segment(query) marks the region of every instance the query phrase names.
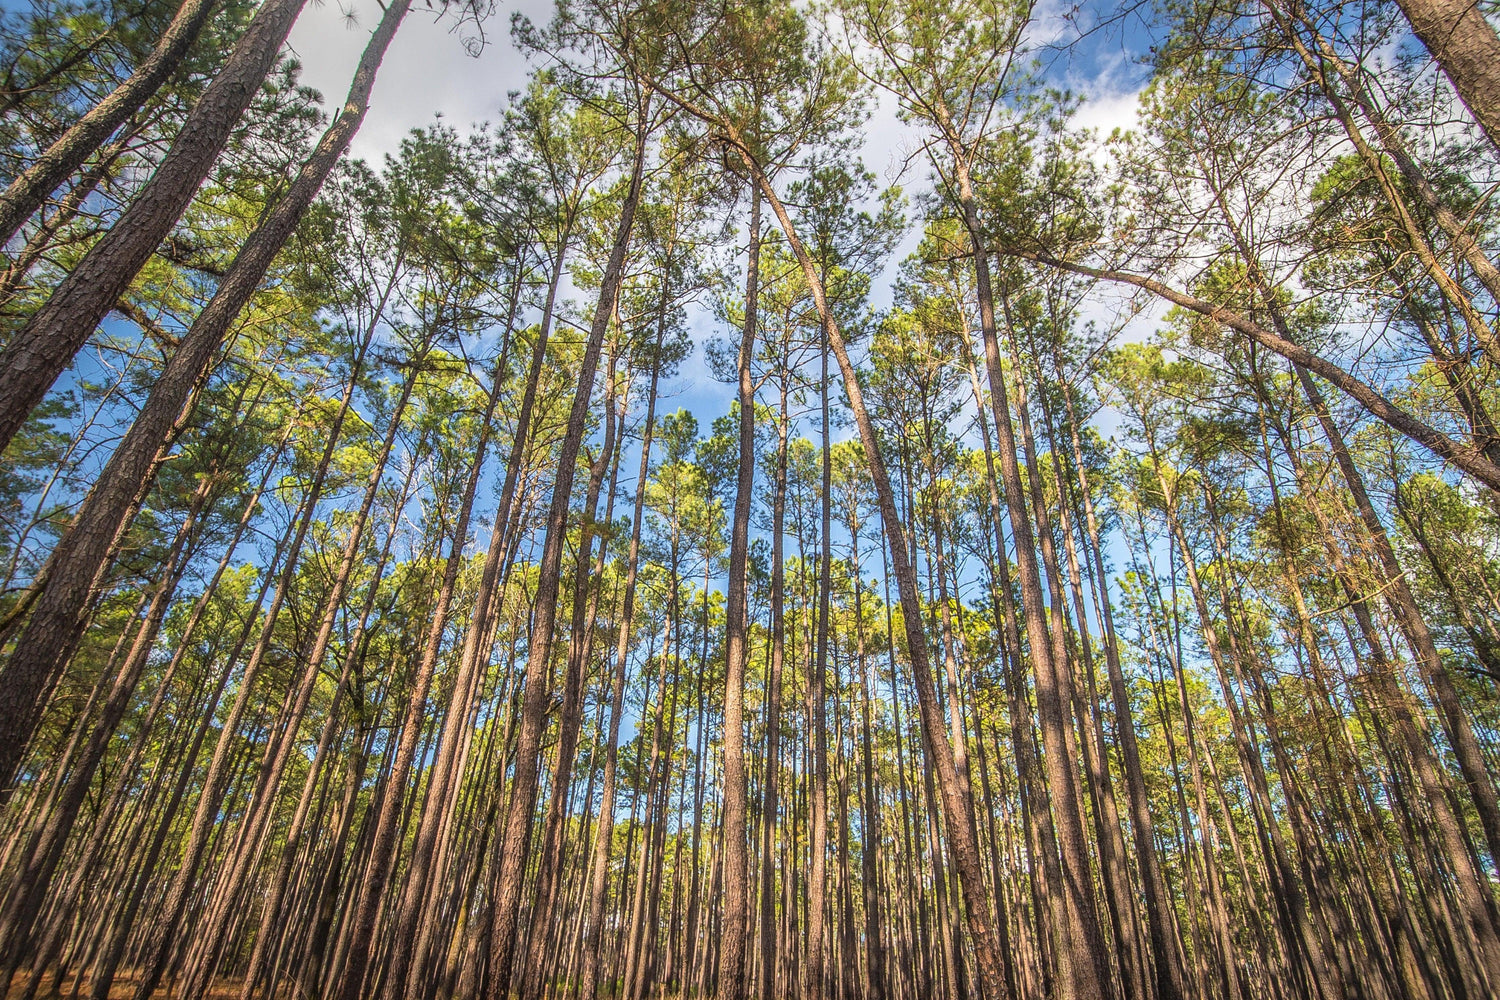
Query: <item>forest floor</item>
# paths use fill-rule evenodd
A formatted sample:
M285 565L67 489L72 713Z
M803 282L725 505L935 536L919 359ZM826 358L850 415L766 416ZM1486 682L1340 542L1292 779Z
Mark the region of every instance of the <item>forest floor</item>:
M50 976L36 995L41 998L80 998L89 996L89 982L85 979L80 985L73 976L69 976L60 986L53 986ZM214 984L206 994L207 1000L230 1000L239 996L241 985L239 980L223 979ZM109 1000L130 1000L135 996L136 982L132 977L120 976L113 982L109 995ZM24 973L18 973L4 1000L17 1000L25 994L26 981ZM153 993L153 998L167 998L172 995L169 986L164 984Z

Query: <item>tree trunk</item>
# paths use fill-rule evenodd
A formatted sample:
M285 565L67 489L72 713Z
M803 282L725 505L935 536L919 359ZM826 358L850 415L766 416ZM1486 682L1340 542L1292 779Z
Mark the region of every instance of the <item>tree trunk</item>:
M744 322L738 356L739 458L732 526L726 600L726 667L723 730L723 769L724 795L721 848L725 899L716 989L717 1000L744 1000L747 993L747 965L749 909L747 822L747 786L744 755L744 703L746 662L748 658L747 614L747 579L750 511L754 476L755 433L754 392L751 369L755 349L761 231L761 188L752 181Z
M171 147L145 186L111 229L85 255L42 306L0 351L0 452L5 447L105 317L191 201L273 64L305 0L265 0L225 63L191 110ZM7 693L0 703L0 747L28 741L33 724L28 703L37 693L30 688L17 689L19 677L0 686ZM12 781L12 769L0 765L0 781Z
M1496 149L1500 151L1500 38L1478 5L1470 0L1399 0L1399 5L1417 35L1450 80L1458 94Z
M573 220L571 215L565 219L514 431L503 483L476 598L438 738L439 747L428 776L429 791L421 812L406 881L392 925L392 947L385 981L389 997L404 997L408 978L420 980L433 921L424 918L433 904L427 885L446 866L446 832L453 809L452 791L459 783L465 766L463 728L467 726L475 689L483 675L491 652L491 628L504 587L503 563L516 534L511 525L525 504L515 502L532 436L533 411L550 334L557 291L562 278ZM345 989L362 996L348 981L356 976L362 979L374 937L378 912L362 913L350 940ZM520 274L513 292L519 294ZM511 319L514 323L514 298Z
M237 696L220 731L212 759L202 785L178 871L173 878L165 902L160 943L147 963L138 992L140 1000L148 1000L163 974L213 829L217 822L220 801L229 784L236 734L265 658L281 608L295 577L299 556L340 437L379 316L385 304L383 297L365 331L353 364L350 377L328 437L285 558L272 601L264 617L259 636L241 676ZM94 983L95 1000L106 1000L109 987L106 980ZM231 658L231 666L238 659L239 648Z
M245 243L211 301L198 317L152 390L147 402L116 450L71 528L54 550L52 570L15 652L0 674L0 793L7 794L51 691L88 624L91 596L105 568L109 549L126 526L127 513L149 487L154 458L173 425L187 418L184 408L206 376L226 334L362 122L378 68L411 0L393 0L364 50L341 114L327 131L286 194ZM267 0L246 38L259 37L281 23L273 17L258 29L262 19L279 7L289 7L281 34L265 40L275 51L303 0ZM127 214L54 294L54 303L85 269L96 251L120 229L145 225ZM71 359L53 344L50 354L63 366ZM9 403L0 371L0 408ZM258 78L237 85L255 92ZM28 331L52 305L51 301L27 326ZM165 160L153 183L168 169ZM99 317L88 320L88 336Z
M288 706L273 728L250 801L241 822L228 865L214 887L206 913L206 931L198 937L208 958L197 963L183 990L188 1000L197 1000L210 984L232 920L240 909L238 897L256 860L273 816L281 781L333 636L345 594L360 558L363 539L399 430L427 352L426 345L408 363L408 371L379 452L368 475L360 507L354 513L329 591L323 599L319 623L300 678L288 692ZM300 836L295 819L287 837ZM148 993L137 1000L148 1000Z
M658 331L641 446L641 453L627 562L626 577L616 643L610 715L599 816L595 832L582 975L579 988L580 1000L594 1000L597 994L610 853L613 839L620 728L623 720L626 674L631 633L633 627L645 493L642 487L648 476L658 388L661 371L661 348L664 337L666 290L664 286L658 318Z
M643 112L637 124L631 179L600 290L560 454L541 558L535 600L536 613L530 641L510 803L495 892L496 914L491 936L491 965L486 974L485 995L493 999L508 995L516 941L522 880L530 839L536 790L537 758L545 718L548 670L556 620L560 574L572 484L599 357L621 280L635 212L640 200L648 126ZM355 1000L359 988L346 982L346 1000Z
M785 565L784 550L789 432L787 355L783 341L779 401L776 426L777 442L772 490L772 504L769 662L766 679L765 754L762 770L760 815L759 938L758 942L759 992L761 1000L774 1000L777 996L777 869L774 863L777 831L780 813L781 725L786 636L785 627ZM809 979L807 990L814 990ZM809 937L809 948L815 947Z
M528 1000L539 1000L547 981L539 972L547 957L553 906L563 874L562 839L567 801L571 791L573 766L582 722L584 675L589 649L589 607L598 597L598 588L590 588L593 537L596 532L599 494L615 448L615 371L619 355L611 354L605 403L605 432L599 455L590 471L575 562L572 618L562 700L559 710L559 729L551 794L544 826L532 908L527 967L522 977L523 995ZM601 538L601 559L608 541Z
M214 10L217 0L185 0L149 55L128 78L78 120L16 177L0 195L0 246L8 242L52 192L68 178L121 125L130 118L176 69Z
M876 783L872 741L869 666L866 655L863 610L863 582L860 570L857 511L851 511L849 526L851 537L851 574L854 584L854 610L861 699L861 871L866 959L864 994L870 1000L886 1000L887 991L882 915L882 894L879 867L881 828L879 793Z
M1353 398L1374 416L1482 483L1491 490L1500 493L1500 466L1490 461L1478 448L1455 441L1436 428L1418 419L1370 385L1334 363L1280 334L1264 327L1229 309L1185 293L1146 276L1065 261L1046 254L1003 248L1000 252L1073 273L1130 285L1149 291L1174 304L1209 318L1246 336L1254 342L1319 376Z
M991 912L984 884L977 834L972 823L938 704L922 626L921 605L914 572L879 443L841 333L831 313L813 261L797 237L794 226L760 167L742 148L741 155L775 214L809 285L821 320L826 324L830 344L843 375L846 391L870 468L891 553L893 574L897 580L907 638L908 654L916 684L926 747L937 770L948 827L949 845L960 878L969 926L980 970L981 987L988 998L1005 998L1005 986L996 952Z

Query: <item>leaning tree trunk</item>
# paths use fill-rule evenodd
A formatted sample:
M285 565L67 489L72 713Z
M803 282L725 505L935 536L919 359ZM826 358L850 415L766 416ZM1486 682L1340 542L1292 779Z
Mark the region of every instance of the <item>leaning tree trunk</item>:
M1474 0L1398 0L1398 4L1412 26L1413 30L1451 81L1455 89L1495 148L1500 151L1500 36Z
M188 206L279 55L279 51L306 0L266 0L224 64L194 106L160 165L113 227L94 244L43 305L0 351L0 451L4 450L30 414L87 341ZM0 744L8 749L18 738L23 744L30 735L28 699L36 697L31 688L14 689L8 677L0 701ZM9 782L13 776L10 770L0 766L0 781Z
M738 151L777 217L790 247L800 263L845 382L845 388L869 465L889 546L903 614L910 663L916 685L925 744L937 774L955 868L958 873L984 995L1001 1000L1007 995L996 949L992 913L984 881L978 841L936 695L922 623L923 618L915 574L879 443L839 326L832 314L814 263L798 237L789 215L760 167L741 144Z
M262 621L258 638L240 678L237 695L220 730L208 770L203 780L178 867L164 896L160 946L148 953L139 995L140 1000L149 998L165 969L177 931L189 903L198 869L218 820L220 801L232 778L234 747L238 730L266 656L281 609L294 582L300 554L357 387L359 376L386 301L383 297L365 330L342 398L299 514L271 602ZM95 1000L106 1000L110 983L101 979L94 984ZM246 632L230 661L236 661L248 636ZM123 952L123 940L113 950Z
M1437 695L1444 726L1474 804L1492 857L1500 857L1500 802L1475 734L1461 705L1456 688L1440 656L1387 535L1364 486L1364 482L1323 395L1306 366L1293 361L1294 372L1332 450L1381 571L1388 582L1383 586L1388 602L1421 667ZM1231 231L1277 334L1289 341L1293 332L1259 263L1237 226Z
M150 55L138 66L133 74L73 124L0 193L0 245L7 243L44 202L117 128L130 118L176 69L211 15L218 0L184 0Z
M327 444L310 486L277 547L234 646L221 668L215 690L209 696L191 747L185 755L168 803L163 811L136 874L126 881L119 917L105 935L92 983L91 1000L107 1000L150 878L195 771L197 755L217 714L217 707L253 631L274 579L275 591L261 632L264 637L283 603L295 571L299 550L309 528L368 346L368 337L359 351ZM230 756L263 656L263 644L259 642L240 678L238 693L220 729L175 873L166 889L165 915L158 920L169 936L175 929L172 893L188 893L217 814L219 801L230 781L235 764Z
M1143 275L1080 264L1046 254L1005 247L998 252L1076 274L1142 288L1174 304L1230 328L1323 379L1359 402L1370 414L1484 484L1490 490L1500 494L1500 466L1488 459L1479 448L1456 441L1395 403L1375 387L1326 358L1224 306L1207 301Z
M1360 521L1383 576L1386 599L1415 654L1415 658L1435 691L1444 727L1476 811L1492 858L1500 858L1500 803L1480 745L1462 705L1454 682L1438 651L1384 528L1364 486L1363 479L1331 414L1322 393L1305 369L1296 367L1298 382L1313 408L1353 498Z
M219 564L185 621L177 648L162 672L156 692L137 726L134 745L123 766L119 768L104 810L92 817L93 831L58 894L54 908L71 913L78 905L78 898L126 800L127 793L169 689L191 640L248 526L295 427L294 422L287 427L270 458L260 482L251 493ZM49 822L56 845L39 845L38 856L53 859L35 875L27 875L26 891L36 902L21 901L21 906L39 906L50 890L59 858L104 752L102 747L96 760L86 750L81 764L69 780L82 786L70 816L65 796L57 813ZM56 922L31 950L32 978L26 989L33 993L43 969L58 955L64 943L64 924ZM133 672L132 657L147 659L165 616L165 608L157 619L154 606L136 639L122 674L128 677ZM23 910L7 931L13 942L25 941L36 915ZM0 991L5 989L20 957L13 951L8 964L13 967L0 976ZM112 735L119 721L108 723L103 718L95 727ZM186 567L185 562L175 572L179 579ZM115 692L123 693L117 680Z
M194 322L152 390L150 397L110 460L69 531L55 548L48 580L12 657L0 674L0 795L10 786L52 690L87 625L92 592L106 565L110 547L125 525L130 509L148 486L154 457L213 363L227 333L364 119L377 70L411 0L393 0L364 50L341 114L326 132L285 195L244 244L212 299ZM257 20L276 4L299 8L302 0L268 0ZM0 407L9 402L0 370Z
M69 835L118 724L124 716L148 658L148 654L191 556L189 541L197 534L198 522L216 480L212 473L202 477L171 547L144 619L140 622L130 649L109 687L109 693L91 727L78 733L86 736L75 761L59 777L60 788L17 871L17 884L20 890L16 912L7 929L12 962L18 961L56 870ZM114 673L113 663L106 673Z

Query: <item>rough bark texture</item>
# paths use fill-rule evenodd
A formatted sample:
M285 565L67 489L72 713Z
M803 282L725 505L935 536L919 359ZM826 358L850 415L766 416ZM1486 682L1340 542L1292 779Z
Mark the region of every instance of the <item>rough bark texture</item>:
M750 508L754 474L755 396L750 367L754 352L759 290L761 195L758 185L751 194L745 312L738 358L739 454L726 600L726 666L723 750L724 799L722 825L722 858L725 907L717 976L718 1000L742 1000L748 994L746 976L750 913L747 830L747 787L744 754L744 697L747 650L747 581Z
M1398 0L1414 31L1454 85L1455 89L1496 149L1500 151L1500 37L1474 0Z
M93 246L42 306L0 351L0 452L4 449L86 342L187 207L279 55L279 51L306 0L266 0L225 63L194 106L160 165L114 226ZM29 739L30 687L14 692L8 683L0 700L0 746ZM0 757L0 781L9 782L14 774L6 759Z
M185 0L152 51L129 78L85 114L38 157L0 193L0 246L8 242L44 201L60 185L128 119L132 116L175 70L204 27L218 0Z
M212 299L197 318L156 383L147 402L109 462L70 529L55 549L52 571L17 647L0 676L0 786L9 788L53 688L86 627L93 594L116 536L127 528L127 514L149 486L153 460L174 423L187 418L184 408L210 369L229 330L363 121L378 68L411 0L393 0L364 51L340 116L331 125L283 198L245 243Z

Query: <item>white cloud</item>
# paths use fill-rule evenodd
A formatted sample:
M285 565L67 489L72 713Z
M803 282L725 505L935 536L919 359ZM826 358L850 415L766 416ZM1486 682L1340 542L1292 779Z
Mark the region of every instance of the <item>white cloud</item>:
M1103 89L1091 92L1073 119L1078 127L1097 130L1100 139L1106 139L1114 129L1129 130L1135 126L1140 106L1141 89L1114 91ZM1108 84L1108 77L1098 82Z
M430 124L438 113L463 132L473 123L496 120L506 104L507 92L524 86L529 67L523 55L510 43L510 11L518 9L540 22L550 16L550 0L522 0L520 4L501 7L483 25L488 43L476 57L467 53L464 39L475 34L472 24L459 26L452 15L441 16L418 3L407 17L381 66L368 116L352 146L354 155L377 161L384 153L394 151L411 128ZM381 13L374 0L326 2L306 7L291 35L288 46L304 64L303 82L322 91L326 108L336 108L344 96L357 61Z

